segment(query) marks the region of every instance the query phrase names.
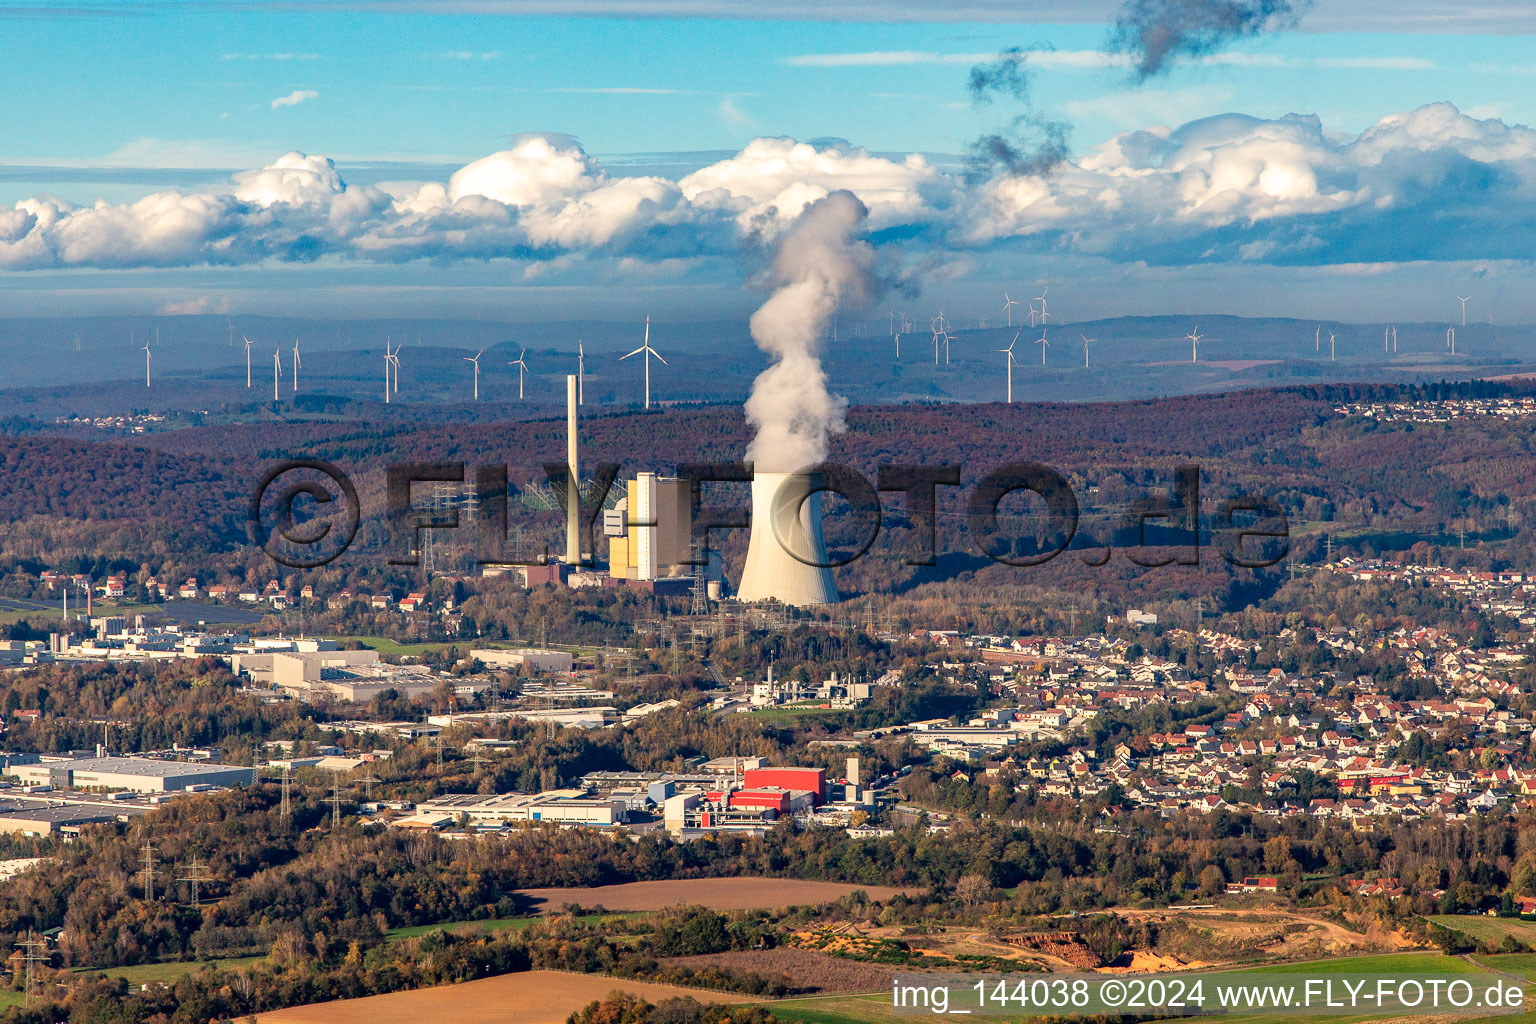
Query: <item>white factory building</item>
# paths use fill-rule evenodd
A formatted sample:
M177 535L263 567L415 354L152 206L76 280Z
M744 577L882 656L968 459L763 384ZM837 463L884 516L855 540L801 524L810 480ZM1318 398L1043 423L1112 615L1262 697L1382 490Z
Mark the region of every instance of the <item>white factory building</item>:
M583 789L561 789L532 794L508 793L486 796L475 794L448 794L419 802L415 817L428 819L446 817L456 821L462 818L472 824L487 825L523 821L578 825L612 825L622 823L626 817L623 800L593 797Z
M254 685L265 686L303 700L325 697L348 703L364 703L391 689L410 699L434 691L445 678L424 665L395 665L382 662L374 650L337 650L330 641L320 641L324 646L317 650L279 650L237 654L231 658L232 670L248 677ZM455 688L471 693L490 685L490 680L483 678L454 679Z
M574 660L572 654L564 651L529 648L497 649L477 649L469 651L469 657L480 662L488 668L512 669L523 668L536 672L568 673L572 671Z
M168 761L151 758L108 756L66 760L50 760L29 764L10 763L8 771L25 785L48 786L56 790L73 789L125 790L143 793L160 793L206 788L252 785L256 778L256 768L243 766Z

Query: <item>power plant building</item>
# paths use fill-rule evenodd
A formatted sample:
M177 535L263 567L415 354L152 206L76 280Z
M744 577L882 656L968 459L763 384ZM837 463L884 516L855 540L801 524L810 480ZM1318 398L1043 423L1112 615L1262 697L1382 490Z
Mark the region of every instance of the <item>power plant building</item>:
M627 495L604 521L604 531L609 541L609 574L611 578L653 582L661 578L692 575L694 567L686 563L690 556L690 486L688 481L672 477L662 477L652 472L641 472L627 484Z

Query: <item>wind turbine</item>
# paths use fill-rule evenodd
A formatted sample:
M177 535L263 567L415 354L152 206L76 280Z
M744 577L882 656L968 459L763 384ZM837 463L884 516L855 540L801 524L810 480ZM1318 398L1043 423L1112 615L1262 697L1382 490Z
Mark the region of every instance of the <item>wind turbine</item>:
M1007 374L1007 396L1006 401L1011 405L1011 373L1015 360L1013 352L1014 346L1022 332L1022 327L1007 348L998 351L1005 354Z
M933 326L934 356L934 363L938 366L939 342L940 332L937 326L937 320Z
M1042 337L1034 343L1041 346L1041 364L1043 368L1046 364L1046 351L1050 344L1047 339L1045 330L1042 327Z
M252 344L248 337L242 334L242 338L244 342L247 361L247 385L248 389L252 387L251 350Z
M1335 357L1335 334L1330 331L1330 361L1334 361Z
M150 373L151 353L150 345L147 341L143 348L146 358L146 388L151 387L151 377Z
M1009 296L1005 289L1005 304L1002 310L1007 317L1007 326L1011 326L1011 310L1016 304Z
M465 361L469 361L473 364L474 370L474 399L478 401L478 380L479 368L478 361L484 350L482 348L475 357L462 357Z
M524 346L520 352L519 359L515 361L510 361L508 365L519 367L519 397L521 401L524 397L524 373L528 367L523 359L527 349Z
M635 355L644 353L645 375L645 409L648 410L650 406L650 385L649 362L650 357L654 356L665 365L669 365L664 358L649 345L649 325L650 317L647 316L643 346L620 358L620 362Z
M281 371L280 348L274 348L274 403L279 402L279 384Z
M1315 337L1315 352L1320 350L1320 326L1316 328Z
M75 331L73 335L74 347L74 351L78 353L82 351L82 337L79 331Z
M293 365L292 390L296 393L298 389L299 377L299 368L301 364L299 349L299 339L296 337L293 349Z
M1089 367L1089 348L1090 344L1094 343L1099 339L1089 339L1080 333L1080 337L1082 337L1084 351L1085 369Z
M1390 352L1390 327L1386 327L1384 330L1384 352Z
M582 340L578 338L578 405L584 405L584 348Z
M1397 343L1397 330L1394 324L1391 330L1392 336L1392 351L1394 354L1398 352Z
M1455 334L1454 327L1450 327L1448 330L1448 343L1451 354L1455 355Z
M1198 344L1203 336L1198 334L1198 324L1193 332L1185 336L1192 344L1192 363L1197 362L1198 356Z
M1466 324L1466 303L1470 297L1458 296L1457 297L1461 303L1462 308L1461 313L1461 322L1464 327Z
M398 364L395 354L391 349L391 341L387 336L386 341L386 351L384 357L384 391L386 404L390 404L392 391L392 368L396 368Z

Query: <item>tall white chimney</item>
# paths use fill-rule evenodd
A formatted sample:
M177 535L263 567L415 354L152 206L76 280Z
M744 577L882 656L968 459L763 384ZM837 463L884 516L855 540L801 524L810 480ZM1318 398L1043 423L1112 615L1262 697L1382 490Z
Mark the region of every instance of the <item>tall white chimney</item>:
M578 473L578 434L577 423L578 387L576 375L567 375L567 388L568 472L566 514L566 564L573 567L581 563L580 511Z
M806 495L812 486L812 477L804 474L756 472L752 482L752 510L748 550L738 593L740 601L760 601L774 599L788 605L804 606L839 602L830 570L806 562L828 562L821 526L821 492Z

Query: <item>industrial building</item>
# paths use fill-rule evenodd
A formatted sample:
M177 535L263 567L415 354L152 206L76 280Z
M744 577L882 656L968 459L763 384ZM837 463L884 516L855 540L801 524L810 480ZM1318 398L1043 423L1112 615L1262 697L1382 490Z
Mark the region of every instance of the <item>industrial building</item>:
M205 788L252 785L256 778L256 769L242 766L157 760L152 758L105 756L62 760L46 760L30 764L9 763L6 771L27 785L49 786L54 789L89 789L122 790L144 793L160 793Z
M688 480L659 476L653 472L642 472L627 483L627 495L604 519L604 532L609 542L609 575L617 580L654 581L664 577L691 575L693 567L686 563L690 556L690 485Z
M548 723L563 727L600 728L617 723L621 718L617 708L605 705L595 707L499 710L479 712L455 712L427 715L428 724L444 728L465 724L487 724L515 719L535 723Z
M469 658L479 661L488 668L507 669L525 668L534 672L567 673L572 671L574 663L573 654L564 651L529 648L509 649L472 649L469 653Z
M791 767L758 767L746 769L742 776L743 789L752 790L780 790L813 793L815 803L824 802L827 796L826 770L821 768Z
M120 812L104 808L75 805L49 805L27 801L0 800L0 832L41 837L57 833L74 834L87 825L113 823L126 816Z
M817 684L775 678L771 664L765 680L753 684L749 700L753 707L772 707L804 701L821 701L832 707L853 708L869 700L872 692L872 684L842 678L834 671L824 682Z
M661 798L664 826L669 833L688 835L722 830L760 835L782 816L809 813L828 799L828 787L825 769L817 768L756 766L726 775L722 773L710 773L710 786L702 791L676 792L671 784L652 785L649 796Z
M552 822L564 825L585 825L608 826L624 823L626 810L624 801L589 796L585 789L562 789L533 794L509 793L486 796L474 794L449 794L423 801L417 805L416 812L419 817L448 816L481 825L514 822Z
M371 650L339 651L331 643L308 651L294 648L276 649L255 648L251 652L235 654L230 660L232 672L248 677L253 684L279 688L308 690L310 682L318 681L324 669L373 666L379 663L378 652Z
M391 689L408 698L430 693L438 687L444 677L421 665L393 665L382 662L377 652L370 650L337 650L328 642L321 642L328 645L315 650L289 649L237 654L230 659L233 670L247 676L252 682L306 700L324 697L349 703L364 703ZM472 692L490 685L490 679L454 679L455 688Z

